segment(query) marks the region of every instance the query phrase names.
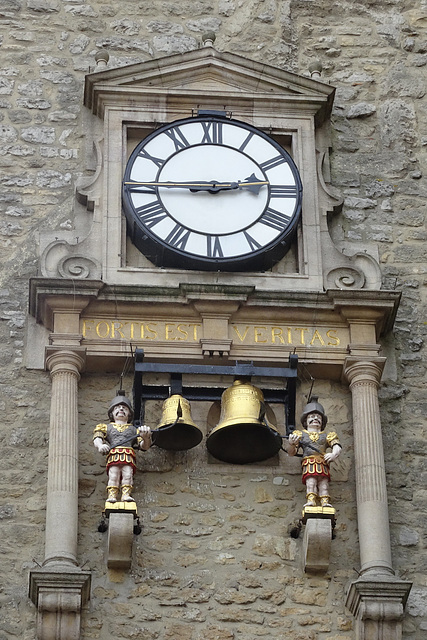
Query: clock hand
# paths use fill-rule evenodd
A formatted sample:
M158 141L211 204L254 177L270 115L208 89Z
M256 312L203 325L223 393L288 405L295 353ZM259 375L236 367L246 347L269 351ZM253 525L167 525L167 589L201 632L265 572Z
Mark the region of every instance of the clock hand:
M231 182L208 181L190 182L174 182L170 181L166 182L150 182L128 181L124 183L126 186L133 187L147 187L152 188L156 187L167 188L175 188L188 189L192 192L205 191L212 193L216 193L225 190L233 190L245 188L257 194L258 194L261 187L269 184L268 181L258 181L253 173L250 177L245 179L245 181Z

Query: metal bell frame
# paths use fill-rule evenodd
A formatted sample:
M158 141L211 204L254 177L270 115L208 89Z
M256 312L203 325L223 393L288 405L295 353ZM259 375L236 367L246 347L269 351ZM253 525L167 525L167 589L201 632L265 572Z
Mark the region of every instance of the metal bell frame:
M234 379L239 378L251 378L255 376L263 378L284 378L284 387L278 389L268 388L268 384L263 384L262 391L265 403L284 404L285 411L286 437L295 429L296 390L298 357L296 353L289 355L289 367L271 367L257 366L252 362L235 363L231 365L189 364L184 363L150 362L145 362L143 349L137 348L135 354L134 384L133 389L135 417L136 422L144 423L145 409L145 401L150 400L165 400L173 395L183 396L187 401L220 401L224 391L231 385L210 387L202 386L183 386L182 375L187 374L195 376L202 374L203 376L210 375L230 376ZM143 375L152 373L169 373L170 385L144 384ZM234 457L215 449L214 457L227 463L244 464L249 460L241 459L238 455ZM171 446L162 442L163 436L155 443L162 448L173 450L182 450L195 446L201 442L199 438L188 446ZM172 424L171 429L176 427Z

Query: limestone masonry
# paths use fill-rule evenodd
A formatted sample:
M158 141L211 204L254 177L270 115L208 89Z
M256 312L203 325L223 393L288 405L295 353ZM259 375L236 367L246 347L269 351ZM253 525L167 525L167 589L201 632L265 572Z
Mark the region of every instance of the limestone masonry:
M76 570L91 576L79 623L81 640L263 640L424 640L427 636L427 402L426 398L427 274L427 98L427 0L45 0L0 0L0 99L1 389L3 466L0 512L0 640L37 639L37 595L29 594L29 574L37 587L47 548L53 553L66 543L46 513L48 492L55 492L56 521L77 539ZM324 104L292 149L302 169L313 181L307 196L319 203L318 239L305 229L305 255L293 248L271 272L280 283L296 271L303 282L303 263L319 253L320 273L309 274L317 284L277 290L261 275L183 277L163 271L150 276L146 260L127 240L96 231L101 217L118 218L103 193L115 186L102 182L113 162L120 163L137 137L133 121L123 139L123 148L108 148L103 101L115 79L97 80L97 74L184 53L187 80L192 76L187 54L206 47L206 33L221 57L224 85L249 121L263 118L230 76L237 55L263 77L262 66L279 70L271 99L289 71L314 95L314 80L324 87ZM286 362L294 350L299 357L296 411L297 427L312 384L344 449L339 459L331 465L331 496L338 515L326 573L303 572L303 533L296 535L305 495L300 460L281 452L265 462L245 465L227 464L208 456L205 445L177 453L154 447L138 454L134 493L143 532L134 536L131 569L126 573L107 569L107 534L97 531L106 495L105 459L91 445L94 425L107 421L107 407L121 385L132 396L133 375L129 344L133 341L156 360L225 361ZM379 609L369 609L372 594L363 592L358 609L358 577L371 562L370 549L386 548L389 525L393 575L378 586L383 597L391 580L398 582L402 615L381 608L383 631L368 631ZM169 98L180 84L178 55L175 86L165 75L164 109L152 113L152 127L160 126L189 99ZM219 405L205 400L192 403L192 418L206 436L219 419ZM154 429L162 410L162 399L147 401L145 421ZM115 270L122 278L110 283L101 269L109 260L123 260ZM49 462L49 444L54 447L55 419L62 451L59 462ZM75 471L79 502L67 504L68 479ZM366 356L377 368L359 379L358 361ZM301 151L317 127L311 164ZM213 71L203 78L206 95L217 79ZM350 272L333 267L336 256L355 268ZM283 406L273 405L277 425L284 425ZM59 349L72 353L66 367L57 360ZM374 390L383 365L377 417ZM156 372L149 380L167 386L167 375ZM88 86L93 87L98 113L91 112ZM80 248L85 237L92 237L93 255ZM81 263L66 266L65 246ZM89 256L100 269L84 275ZM135 96L122 109L138 111ZM75 638L62 631L43 638ZM384 455L377 435L380 416ZM107 257L108 242L120 251ZM255 95L254 77L244 80ZM214 378L221 386L232 384L223 377ZM380 482L385 463L386 490ZM336 253L318 250L334 245ZM61 425L64 410L71 420ZM222 314L213 305L223 301ZM71 615L79 618L79 603Z

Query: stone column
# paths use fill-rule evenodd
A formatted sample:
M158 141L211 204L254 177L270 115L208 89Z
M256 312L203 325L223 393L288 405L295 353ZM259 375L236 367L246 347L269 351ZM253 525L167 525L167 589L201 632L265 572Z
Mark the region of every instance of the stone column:
M44 566L52 564L63 563L75 566L77 562L78 491L78 382L80 378L80 371L84 363L82 352L67 350L55 351L47 357L46 363L51 375L52 383L47 492L47 503Z
M344 373L350 384L353 407L354 449L356 479L356 493L361 570L359 579L351 584L348 591L346 604L356 618L357 640L401 640L403 610L412 585L395 577L392 565L384 456L378 398L378 390L385 359L380 357L350 356L345 363Z
M78 640L80 636L80 622L81 608L89 596L90 572L81 570L77 565L78 491L78 383L84 362L84 349L64 347L60 349L51 349L46 361L52 380L51 414L50 419L45 546L45 557L42 569L30 573L30 596L38 610L38 639L43 640Z
M356 492L360 553L361 573L370 572L393 574L391 554L385 468L378 397L378 390L385 358L375 357L369 360L352 357L348 357L345 364L345 374L349 381L352 394L355 466L356 478Z

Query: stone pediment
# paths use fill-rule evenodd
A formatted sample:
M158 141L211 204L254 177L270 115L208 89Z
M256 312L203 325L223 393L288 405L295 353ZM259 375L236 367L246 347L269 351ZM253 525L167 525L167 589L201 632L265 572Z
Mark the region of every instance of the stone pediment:
M94 113L102 117L106 105L121 104L132 99L136 104L154 94L171 98L175 95L182 96L186 94L193 99L197 96L214 99L217 95L227 107L232 105L234 100L242 99L242 95L258 102L268 101L272 104L278 102L282 105L299 105L304 111L316 116L316 120L323 120L330 112L335 88L317 80L244 58L235 54L216 51L212 46L198 50L114 69L105 69L86 76L85 97L85 105Z

